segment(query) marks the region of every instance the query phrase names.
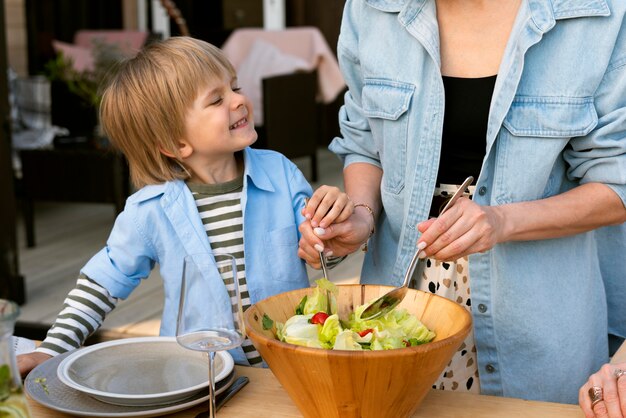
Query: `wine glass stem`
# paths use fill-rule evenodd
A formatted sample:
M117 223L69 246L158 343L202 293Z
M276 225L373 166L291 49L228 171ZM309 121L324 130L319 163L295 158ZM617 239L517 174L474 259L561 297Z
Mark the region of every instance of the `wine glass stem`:
M209 393L210 397L209 404L209 418L215 418L216 414L215 395L214 369L214 365L215 351L210 351L209 354Z

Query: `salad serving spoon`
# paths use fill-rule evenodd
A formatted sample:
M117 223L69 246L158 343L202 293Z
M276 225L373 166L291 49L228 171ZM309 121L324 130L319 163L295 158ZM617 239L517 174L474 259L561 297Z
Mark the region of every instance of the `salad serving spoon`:
M408 285L418 263L426 258L418 258L422 249L418 249L413 256L410 262L404 278L403 284L380 297L370 304L361 314L361 319L373 319L383 315L389 312L397 306L404 298L408 290ZM474 180L472 176L469 176L456 191L439 214L441 215L451 207L462 195L465 190Z
M325 254L321 251L320 250L319 254L323 275L325 279L330 280L328 274L327 262ZM327 308L326 312L328 315L332 315L331 308L331 295L329 290L326 290L327 302Z
M319 255L322 272L325 279L330 280L328 273L327 263L326 256L323 251L318 251ZM326 291L327 301L327 307L326 312L328 315L332 315L331 308L331 295L329 290ZM308 206L309 198L304 198L305 208L307 204Z

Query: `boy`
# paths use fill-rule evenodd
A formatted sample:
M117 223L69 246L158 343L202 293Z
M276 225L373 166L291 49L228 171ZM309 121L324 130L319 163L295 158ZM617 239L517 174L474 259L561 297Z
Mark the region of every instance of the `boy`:
M219 49L203 41L184 37L174 37L148 46L134 58L122 63L104 92L100 110L101 125L111 140L127 157L133 183L140 190L128 198L124 211L118 216L106 246L83 267L75 289L70 292L55 323L36 352L17 357L22 375L50 357L81 346L87 336L95 331L120 298L126 298L158 262L165 290L165 296L160 335L175 335L184 255L204 253L209 257L214 249L236 255L238 270L244 273L239 279L244 307L269 296L309 285L304 262L297 257L298 225L307 220L302 214L305 199L313 192L298 168L278 152L248 148L258 139L253 126L253 111L250 101L239 92L235 70ZM354 210L348 196L333 187L323 186L314 195L325 204L313 214L324 225L345 220ZM261 365L263 361L247 339L241 348L230 351L238 364Z

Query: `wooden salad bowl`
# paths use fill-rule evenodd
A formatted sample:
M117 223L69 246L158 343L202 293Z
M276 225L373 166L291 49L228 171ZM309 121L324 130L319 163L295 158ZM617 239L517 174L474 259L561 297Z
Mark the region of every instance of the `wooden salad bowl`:
M278 341L271 330L263 330L263 317L266 313L273 321L284 322L293 315L296 307L304 295L312 295L313 287L283 293L263 300L250 307L243 316L248 335L274 374L303 415L308 418L349 418L356 417L395 418L408 417L415 411L471 329L471 316L463 307L452 301L426 292L410 289L400 306L416 316L430 329L436 333L435 339L429 343L407 348L379 351L363 351L329 350L304 347ZM347 318L354 307L371 301L394 288L388 285L337 285L339 292L337 298L339 318Z

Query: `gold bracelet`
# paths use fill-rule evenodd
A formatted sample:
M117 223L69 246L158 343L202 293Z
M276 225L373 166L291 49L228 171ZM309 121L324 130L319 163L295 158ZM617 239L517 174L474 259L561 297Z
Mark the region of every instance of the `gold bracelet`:
M372 228L370 232L367 240L363 245L362 249L363 253L368 251L368 245L370 238L374 235L375 231L375 217L374 212L370 206L364 203L359 203L354 205L354 210L358 207L362 207L366 209L370 214L372 216L373 222Z

